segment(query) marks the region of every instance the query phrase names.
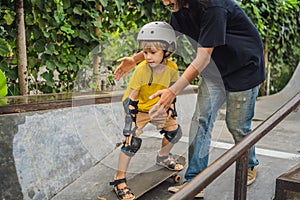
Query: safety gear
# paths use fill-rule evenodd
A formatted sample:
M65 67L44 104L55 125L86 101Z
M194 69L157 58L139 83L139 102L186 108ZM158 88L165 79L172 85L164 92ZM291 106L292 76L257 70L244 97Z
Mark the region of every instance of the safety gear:
M171 107L168 108L167 113L169 115L169 113L171 112L171 117L175 118L174 117L177 117L177 111L176 111L176 108L174 107L174 109L171 108ZM174 105L175 106L175 105Z
M140 148L142 143L142 139L134 136L132 136L131 140L130 145L125 146L126 142L124 142L122 148L121 146L121 151L126 155L130 157L133 157L135 154Z
M123 135L127 137L131 134L135 135L135 133L138 127L137 128L136 121L136 116L138 112L138 101L133 101L129 98L126 98L123 103L124 110L126 114L125 115L125 125L123 131ZM130 109L129 106L132 106L133 108L134 109ZM134 124L134 126L132 129L132 124Z
M160 132L160 133L165 135L163 136L170 142L174 144L178 142L182 136L182 130L180 125L178 123L178 128L176 130L172 131L165 131L163 128Z
M176 48L176 37L175 32L171 25L165 22L159 21L154 21L156 22L151 22L143 26L140 30L137 37L137 41L140 43L142 41L160 41L167 44L165 51L166 50L172 52L174 52Z
M169 107L167 111L168 116L171 111L171 117L173 117L173 118L178 116L177 113L175 105L176 101L176 99L175 97L172 103L173 107L174 108Z

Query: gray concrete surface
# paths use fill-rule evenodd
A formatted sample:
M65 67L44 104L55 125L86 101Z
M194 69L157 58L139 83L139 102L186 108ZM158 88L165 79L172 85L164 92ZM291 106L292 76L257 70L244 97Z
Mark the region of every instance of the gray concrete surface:
M299 147L300 136L299 131L300 127L299 123L300 115L299 111L295 110L265 137L257 143L257 152L260 165L257 181L252 185L248 187L247 199L252 200L265 200L272 199L275 193L275 184L276 178L300 162L300 145ZM53 200L74 199L96 199L97 196L103 196L113 189L108 184L112 179L115 172L119 149L116 149L100 162L53 198ZM299 67L287 87L281 92L273 96L263 97L258 99L253 125L254 129L258 125L287 101L291 97L300 91L299 78ZM156 152L159 148L160 140L160 135L150 125L143 135L144 144L141 150L138 154L132 161L129 168L130 173L128 177L135 176L154 162ZM228 169L218 178L206 188L205 199L210 200L222 199L227 200L233 199L235 165ZM187 95L178 97L178 105L180 116L178 120L184 127L184 135L180 143L174 148L173 152L186 155L187 151L188 129L196 95ZM211 153L210 162L214 161L233 145L233 141L221 116L215 125L213 133L213 141L211 149ZM166 199L172 195L166 190L170 186L174 184L170 181L165 181L161 186L146 194L142 199ZM184 171L180 173L184 175Z
M300 112L293 112L290 116L274 129L264 138L257 144L257 152L260 163L260 167L257 181L252 185L248 187L248 192L247 199L252 200L265 200L272 199L275 192L275 184L276 178L300 162L299 145L300 138L299 131L300 126L298 123L300 116ZM108 184L112 179L115 172L119 149L118 148L103 160L85 173L74 182L55 196L52 200L77 199L95 199L98 195L103 196L113 189ZM129 177L137 175L144 169L155 161L155 156L156 152L159 148L160 141L160 137L153 129L145 132L143 138L144 142L141 151L132 161L130 165L130 173ZM212 200L221 199L228 200L233 199L235 165L233 165L211 184L206 189L205 200ZM216 159L224 153L234 143L226 128L223 120L218 120L213 134L213 143L211 149L211 153L210 162ZM170 180L166 182L151 192L147 193L142 199L148 200L151 199L166 199L172 195L167 192L167 188L173 184ZM187 133L185 132L180 144L176 146L173 152L180 153L185 155L187 148ZM259 125L257 121L254 126Z
M120 102L107 104L77 107L39 112L0 116L0 153L1 157L0 176L0 199L11 199L38 200L42 199L63 200L83 200L94 199L112 190L108 183L112 181L116 168L120 147L116 148L116 144L122 140L123 116L123 110ZM257 152L260 165L257 182L248 187L248 200L262 200L273 199L276 178L300 162L300 136L299 132L300 126L299 122L300 116L298 108L267 135L257 143ZM291 97L300 91L299 76L300 67L298 67L293 77L284 90L275 95L258 98L253 124L254 128L274 112ZM143 135L143 146L130 164L128 178L137 175L154 162L156 153L159 148L161 136L153 126L148 124ZM184 134L179 144L173 149L173 153L187 155L188 130L196 99L196 94L178 96L177 107L179 115L178 122L182 125ZM227 200L233 199L234 179L234 164L206 188L205 199L210 200L222 199ZM233 140L226 127L222 110L212 133L213 139L211 150L210 162L214 161L233 145ZM174 183L167 181L146 195L141 199L167 199L171 194L167 192L166 188Z

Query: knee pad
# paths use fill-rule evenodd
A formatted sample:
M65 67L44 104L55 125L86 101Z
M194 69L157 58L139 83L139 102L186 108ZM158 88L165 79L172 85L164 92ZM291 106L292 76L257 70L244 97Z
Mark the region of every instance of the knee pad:
M142 139L137 137L133 136L131 140L131 144L127 146L126 147L124 143L122 147L121 146L121 151L126 155L130 157L133 157L135 154L140 148L142 143Z
M170 142L174 144L178 142L182 136L182 130L179 124L178 127L176 130L172 131L166 131L162 129L160 132L160 133L165 135L163 136Z

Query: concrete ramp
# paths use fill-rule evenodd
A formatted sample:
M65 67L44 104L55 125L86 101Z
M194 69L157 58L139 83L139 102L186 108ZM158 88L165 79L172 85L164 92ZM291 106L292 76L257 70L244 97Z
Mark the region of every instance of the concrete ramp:
M300 62L299 62L297 67L287 85L279 92L273 95L267 96L259 97L256 104L256 112L254 118L254 120L264 120L277 110L285 103L294 96L298 93L300 92Z
M7 199L42 200L51 199L58 193L77 180L85 173L89 172L94 174L95 166L105 160L111 161L118 158L109 156L115 150L116 144L123 140L122 129L124 124L123 111L121 102L109 102L105 104L97 104L86 106L74 107L37 112L18 113L14 114L0 115L0 199ZM299 64L287 86L279 93L271 96L259 98L257 103L255 119L264 120L290 98L300 91L299 76L300 78L300 68ZM187 138L187 131L194 109L196 98L195 94L188 95L182 95L178 97L177 109L180 114L178 121L182 126ZM106 179L104 185L111 178L111 174L105 174L105 172L101 172ZM158 132L151 126L147 126L145 131L151 131ZM90 185L92 189L99 186Z
M35 200L50 199L98 163L103 160L116 149L116 144L121 142L123 138L122 130L124 125L124 119L123 108L121 102L107 102L109 103L58 109L36 112L32 112L4 115L0 115L0 159L1 163L0 168L0 199L14 199ZM179 118L184 128L188 126L188 122L192 113L189 111L194 110L195 95L193 94L188 98L189 104L186 103L185 97L179 97L177 106L178 112L183 113ZM145 130L153 130L157 132L153 126L147 126Z
M0 134L1 155L0 182L0 199L49 199L63 188L75 180L87 170L92 167L101 160L108 154L114 150L116 143L120 141L122 128L117 125L123 124L123 115L120 103L114 103L91 106L85 106L39 112L8 115L0 115L0 121L1 127Z

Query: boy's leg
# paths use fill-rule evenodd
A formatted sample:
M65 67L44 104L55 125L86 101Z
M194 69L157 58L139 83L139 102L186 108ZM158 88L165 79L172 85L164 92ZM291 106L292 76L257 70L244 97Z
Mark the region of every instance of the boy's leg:
M126 155L126 154L121 151L120 151L118 163L118 168L117 172L115 176L115 180L121 179L126 177L126 174L129 163L131 159L132 158Z
M173 145L178 142L182 135L181 128L177 123L175 118L170 118L172 119L167 119L162 130L160 131L165 135L162 139L161 148L158 153L157 158L157 162L160 163L164 163L163 166L168 166L167 168L178 171L183 169L183 165L178 163L177 162L170 154L171 149L175 146Z
M139 137L143 132L143 128L150 122L150 118L148 114L149 113L139 112L138 113L136 119L136 124L138 127L137 131L136 132L136 136Z
M129 163L131 159L131 157L127 155L122 151L121 151L119 155L118 168L117 172L116 177L124 178L126 177L126 173ZM137 115L136 120L136 124L138 127L136 131L135 136L138 137L142 134L142 131L145 126L149 121L149 119L148 114L139 112Z
M128 186L127 188L126 177L126 173L131 157L130 157L121 151L119 155L118 165L118 169L115 175L114 179L115 181L110 183L110 184L114 186L114 189L117 195L118 196L122 196L123 199L130 199L134 198L134 195L129 188ZM116 182L116 181L118 181L120 182Z
M127 155L122 151L121 151L119 155L118 165L118 169L116 175L116 179L121 179L126 177L126 174L129 163L131 159L131 157ZM141 113L140 111L137 115L136 120L136 124L138 127L138 128L135 133L137 138L138 137L142 134L142 131L145 126L149 121L149 118L147 113Z
M161 148L158 155L165 156L169 155L170 152L174 145L174 143L169 141L166 137L163 137L161 145ZM166 132L172 132L177 131L179 126L174 118L169 118L171 119L167 119L165 124L164 125L163 130ZM176 135L175 136L176 138Z
M169 154L171 150L174 146L174 144L170 142L164 137L163 138L161 144L161 148L158 153L160 157L161 156L165 156L169 155Z
M126 174L131 158L131 157L127 155L122 151L120 151L118 163L118 168L114 178L114 180L119 180L124 179L126 178ZM149 119L148 114L142 113L139 112L137 115L136 126L137 124L138 128L136 131L135 136L138 137L142 134L142 131L145 126L149 121ZM127 188L127 184L126 182L122 182L118 184L117 183L117 188L120 189L125 188L124 192L127 194L124 194L123 198L127 199L132 199L133 195L134 196L131 192L129 188Z

